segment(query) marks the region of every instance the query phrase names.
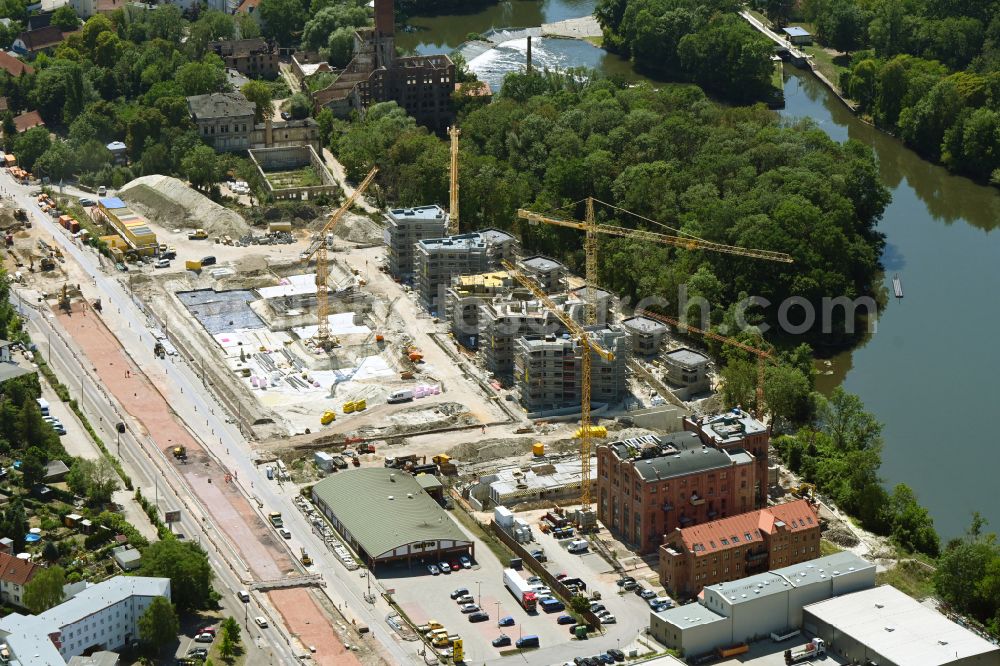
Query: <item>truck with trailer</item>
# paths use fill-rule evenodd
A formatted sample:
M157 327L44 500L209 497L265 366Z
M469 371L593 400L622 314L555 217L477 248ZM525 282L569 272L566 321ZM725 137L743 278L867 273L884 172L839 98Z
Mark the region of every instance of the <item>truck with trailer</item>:
M535 612L537 607L538 598L536 593L524 578L523 579L515 569L506 568L503 575L505 585L517 600L520 605L528 612Z
M784 657L786 665L797 664L807 661L818 656L825 655L826 651L825 642L820 638L813 638L810 642L798 648L785 650Z
M274 528L279 529L283 527L283 523L282 514L279 512L270 512L268 517L270 522Z

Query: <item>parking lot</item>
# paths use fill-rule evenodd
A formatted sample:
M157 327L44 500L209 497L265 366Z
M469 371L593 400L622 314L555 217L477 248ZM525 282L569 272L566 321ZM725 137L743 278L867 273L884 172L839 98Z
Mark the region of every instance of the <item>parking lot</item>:
M515 641L522 635L538 635L542 648L570 642L570 626L556 624L560 612L529 615L516 601L503 582L503 565L486 546L477 540L477 558L472 568L435 576L428 572L425 565L414 565L412 571L402 564L379 572L378 580L383 587L395 589L394 599L413 622L419 626L432 619L442 623L448 632L462 636L467 663L479 663L496 659L500 654L500 649L492 647L491 641L503 632ZM456 602L450 598L451 592L460 587L467 588L474 602L490 615L488 622L471 623ZM503 628L497 626L498 618L508 615L513 616L516 625ZM530 572L523 571L524 578L530 576Z

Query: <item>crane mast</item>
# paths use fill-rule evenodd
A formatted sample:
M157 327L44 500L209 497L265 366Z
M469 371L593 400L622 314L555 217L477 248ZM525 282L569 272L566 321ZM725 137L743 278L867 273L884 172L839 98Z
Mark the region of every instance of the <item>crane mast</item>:
M448 132L450 137L450 187L449 220L448 231L449 235L457 235L459 232L459 136L461 132L457 126L454 125L449 128Z

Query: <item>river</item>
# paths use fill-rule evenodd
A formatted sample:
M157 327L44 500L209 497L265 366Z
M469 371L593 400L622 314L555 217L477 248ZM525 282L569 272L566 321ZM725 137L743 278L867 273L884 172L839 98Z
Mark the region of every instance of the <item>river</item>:
M890 486L902 482L911 486L932 515L944 540L962 534L974 511L979 511L1000 531L1000 504L992 495L993 472L1000 469L1000 434L986 428L998 390L1000 359L995 336L1000 327L1000 280L996 267L1000 251L1000 191L975 184L921 159L894 139L859 121L812 75L786 65L784 89L786 106L779 114L784 118L810 117L837 142L853 139L872 146L878 157L882 179L893 195L880 226L889 241L883 259L886 287L891 295L891 276L899 274L905 298L891 300L880 317L874 332L862 345L818 365L817 386L826 393L838 384L857 394L884 425L883 475ZM472 14L411 19L416 31L397 36L399 45L420 53L449 52L464 42L468 33L508 27L529 27L592 13L595 0L510 0ZM626 61L578 40L544 39L533 43L533 58L540 67L586 66L639 79ZM496 89L505 72L523 68L526 39L515 39L469 60L470 68Z

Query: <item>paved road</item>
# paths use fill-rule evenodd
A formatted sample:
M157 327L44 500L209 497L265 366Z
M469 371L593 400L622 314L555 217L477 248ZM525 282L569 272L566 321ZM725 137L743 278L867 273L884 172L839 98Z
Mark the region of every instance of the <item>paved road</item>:
M170 369L172 396L171 408L199 434L204 444L236 474L238 484L249 496L256 495L264 505L263 511L281 511L286 518L286 523L295 537L289 544L295 557L300 545L305 547L317 562L312 570L322 573L327 583L325 590L332 602L342 609L348 618L367 624L375 638L390 655L393 663L424 663L416 654L417 644L400 642L384 620L391 608L381 599L374 605L365 602L366 581L355 573L348 572L311 530L303 515L295 508L292 499L295 493L283 494L252 462L255 456L252 448L201 382L196 372L185 363L175 363ZM118 280L108 276L100 269L98 255L82 249L57 225L39 210L27 187L14 185L8 178L0 193L13 194L18 203L60 243L63 252L80 264L90 276L104 300L104 311L110 318L114 312L119 324L114 331L121 343L140 366L157 364L151 353L152 327ZM197 533L197 525L185 527L189 534ZM53 352L60 347L56 342Z
M124 420L120 415L124 412L114 399L89 377L84 356L75 349L71 339L59 327L58 320L45 310L27 306L23 300L16 299L17 306L27 322L29 332L58 377L64 378L72 395L78 402L98 434L108 447L116 450L135 487L140 488L145 496L162 507L170 508L182 506L182 498L173 490L180 484L169 484L153 459L142 453L143 449L139 436L130 427L119 439L114 424ZM230 568L231 555L220 548L216 535L191 512L183 512L181 521L174 529L201 543L203 534L210 562L218 578L224 612L237 618L260 612L256 603L244 604L235 599L235 591L244 588L240 574ZM293 655L283 641L276 641L273 649L257 650L258 642L248 642L249 657L264 658L293 659ZM247 628L247 637L255 637L260 633ZM78 384L68 378L81 378Z

